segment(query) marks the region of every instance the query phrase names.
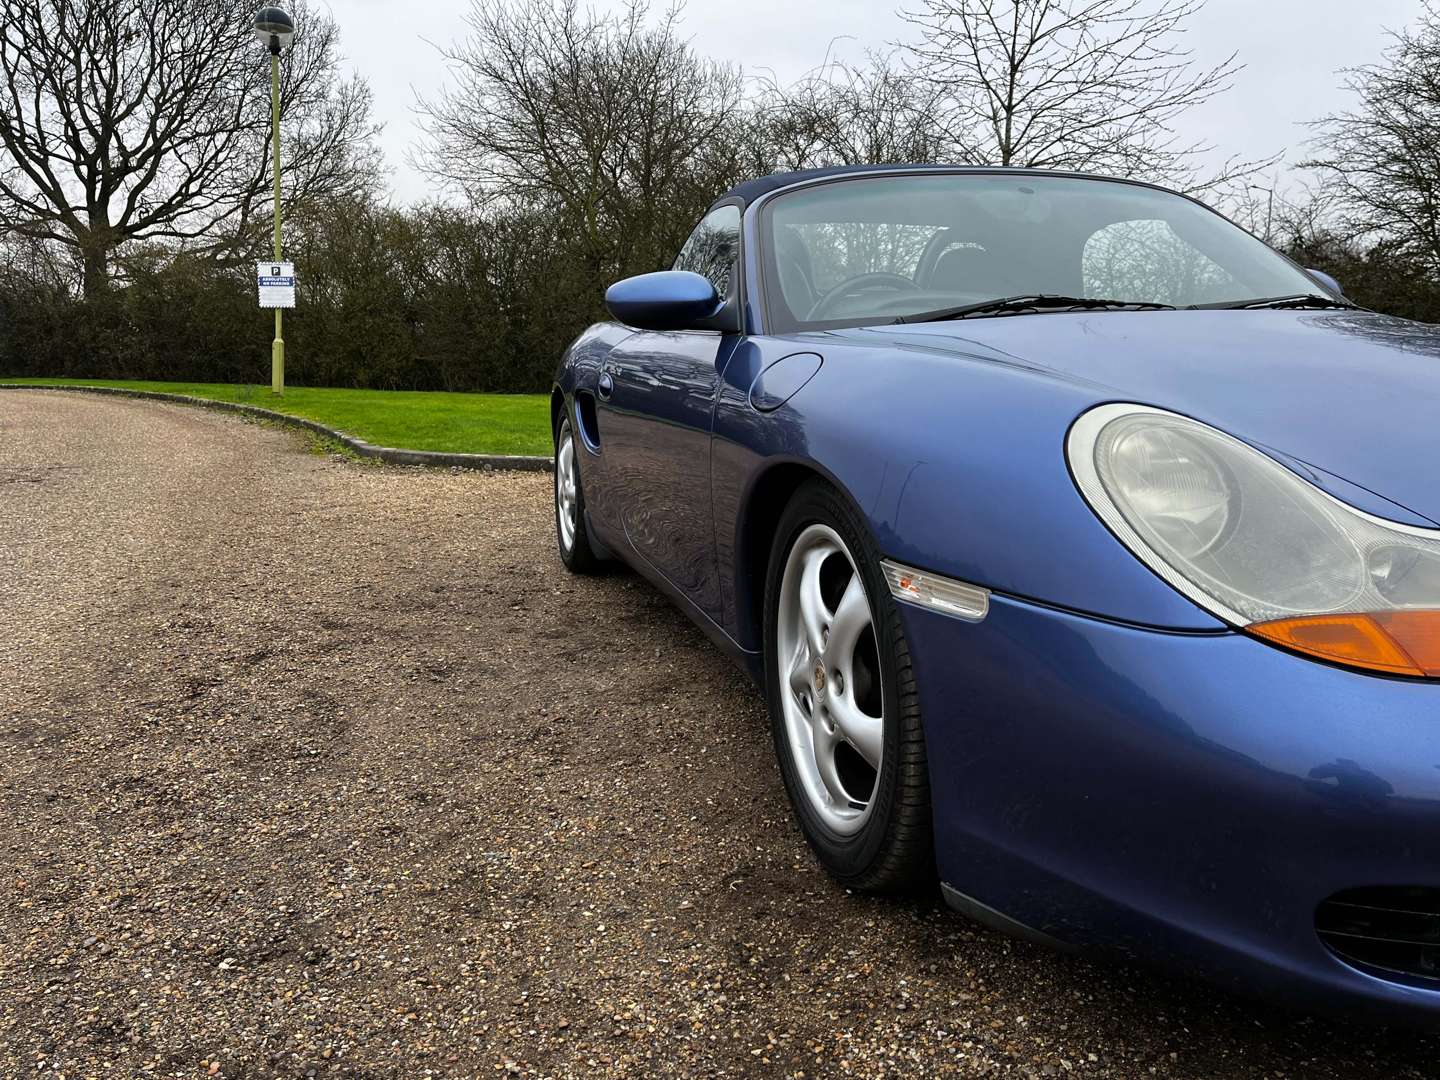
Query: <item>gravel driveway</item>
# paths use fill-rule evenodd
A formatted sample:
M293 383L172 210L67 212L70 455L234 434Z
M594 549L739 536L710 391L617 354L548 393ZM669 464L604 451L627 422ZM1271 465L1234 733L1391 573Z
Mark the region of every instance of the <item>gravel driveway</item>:
M293 435L194 409L70 394L0 392L0 1062L3 1077L771 1076L1434 1077L1440 1040L1305 1019L1102 961L1053 954L991 933L931 902L885 902L845 895L818 872L788 814L756 691L691 626L634 576L571 580L553 557L548 477L374 468L315 455Z

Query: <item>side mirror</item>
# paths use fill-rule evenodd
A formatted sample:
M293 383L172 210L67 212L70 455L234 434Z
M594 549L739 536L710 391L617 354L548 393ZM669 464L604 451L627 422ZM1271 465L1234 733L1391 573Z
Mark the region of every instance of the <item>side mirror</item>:
M605 293L605 303L615 318L626 325L645 330L670 331L697 329L720 329L713 321L724 305L712 282L701 275L687 271L662 271L627 278L610 286Z
M1345 294L1338 280L1326 272L1311 268L1305 271L1314 279L1337 295L1343 297Z

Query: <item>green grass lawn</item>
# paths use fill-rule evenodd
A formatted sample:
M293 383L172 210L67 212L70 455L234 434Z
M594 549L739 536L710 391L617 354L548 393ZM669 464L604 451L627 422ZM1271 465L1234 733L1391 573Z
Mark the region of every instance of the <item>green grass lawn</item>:
M99 386L154 391L249 404L310 419L378 445L408 449L468 453L551 455L549 400L546 395L492 394L304 388L287 388L283 397L273 396L268 386L72 379L11 379L1 381L43 385Z

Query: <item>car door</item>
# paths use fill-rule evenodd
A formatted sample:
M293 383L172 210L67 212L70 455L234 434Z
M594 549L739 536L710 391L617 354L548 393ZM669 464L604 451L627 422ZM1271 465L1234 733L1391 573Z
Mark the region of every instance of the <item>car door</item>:
M611 480L609 489L618 504L625 534L634 551L671 585L713 620L720 615L720 593L716 578L710 487L710 448L714 407L721 373L740 335L698 330L673 332L637 331L613 348L600 374L598 400ZM688 239L673 269L697 272L710 279L721 296L736 303L741 216L738 204L725 204L711 210Z

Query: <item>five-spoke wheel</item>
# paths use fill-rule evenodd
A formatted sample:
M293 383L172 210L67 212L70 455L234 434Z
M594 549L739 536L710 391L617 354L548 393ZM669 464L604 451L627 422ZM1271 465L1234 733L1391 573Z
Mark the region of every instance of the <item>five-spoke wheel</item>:
M771 555L766 585L765 664L773 735L784 781L805 836L827 869L846 886L872 891L896 891L933 881L933 848L925 748L909 655L897 607L880 572L880 558L863 518L830 486L816 479L799 488L780 519Z
M781 697L790 748L806 793L818 815L837 833L851 834L863 826L868 816L884 753L884 709L879 677L879 662L871 609L864 583L842 538L830 526L818 523L807 526L792 545L782 577L777 624L777 647L786 675Z
M593 573L599 568L600 560L591 544L585 517L585 502L580 480L578 457L579 451L570 419L562 415L555 438L554 475L555 515L558 551L567 569L576 573Z
M555 458L554 475L558 531L561 548L567 550L573 548L576 535L578 486L576 470L574 437L567 420L562 426Z

